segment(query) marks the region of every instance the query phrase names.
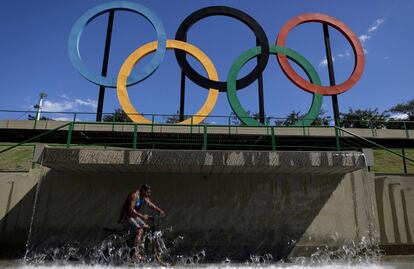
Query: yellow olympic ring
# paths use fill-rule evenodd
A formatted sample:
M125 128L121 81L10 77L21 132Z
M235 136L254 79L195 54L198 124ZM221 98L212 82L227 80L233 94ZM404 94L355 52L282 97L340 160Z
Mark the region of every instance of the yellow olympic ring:
M151 123L151 121L146 118L136 111L136 110L130 101L127 90L127 80L132 71L133 68L140 59L157 49L157 40L146 44L136 50L130 55L128 57L123 64L118 75L117 84L117 96L121 106L124 111L133 122L138 123ZM211 60L199 49L188 43L176 40L167 40L166 45L167 49L179 49L187 52L196 58L202 64L208 75L208 78L215 81L218 81L218 74ZM210 114L216 103L218 96L219 90L210 88L206 101L198 112L192 117L178 123L179 124L200 124Z

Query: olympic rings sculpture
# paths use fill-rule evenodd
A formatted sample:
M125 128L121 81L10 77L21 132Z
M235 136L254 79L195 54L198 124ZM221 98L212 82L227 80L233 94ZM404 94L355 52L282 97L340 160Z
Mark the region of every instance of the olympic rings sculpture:
M132 105L126 88L147 78L156 70L163 60L167 49L175 49L176 58L182 70L187 77L198 85L209 90L205 103L193 117L180 122L178 124L201 124L213 109L220 92L226 92L229 103L236 116L245 124L251 126L259 126L264 125L246 113L237 97L237 91L246 87L255 81L265 69L270 54L275 54L282 70L289 79L300 88L313 94L313 100L309 110L302 122L296 124L308 126L317 118L322 105L322 99L324 95L335 95L343 93L355 85L362 75L365 63L364 50L357 37L345 24L328 15L316 13L302 14L291 19L283 26L276 40L276 45L269 44L266 34L256 20L244 12L234 8L222 6L214 6L203 8L194 12L183 21L178 29L174 40L168 40L162 23L154 13L145 7L136 3L125 1L117 1L99 5L89 10L81 16L72 28L69 38L69 56L74 66L83 77L96 84L107 87L117 88L117 96L122 108L134 123L150 123L151 121L142 116ZM157 33L157 40L142 46L129 55L123 64L117 78L101 76L90 71L82 61L79 50L79 42L83 29L94 19L104 13L113 10L124 10L133 12L146 18L153 26ZM315 69L303 56L288 48L284 47L288 33L295 27L306 22L314 22L325 23L333 27L342 33L350 43L355 56L355 65L351 76L344 83L334 86L322 86L320 79ZM232 65L225 82L219 81L216 69L211 60L199 49L191 44L187 43L187 31L196 23L204 18L218 15L231 17L240 21L249 27L253 32L259 45L243 53ZM190 65L186 59L186 53L191 54L202 64L207 73L207 78L196 72ZM249 60L258 57L258 64L251 72L241 79L237 79L238 72ZM132 71L137 62L146 55L155 52L153 57L149 63L137 73L133 73ZM288 59L294 60L308 77L309 81L297 74L289 63Z

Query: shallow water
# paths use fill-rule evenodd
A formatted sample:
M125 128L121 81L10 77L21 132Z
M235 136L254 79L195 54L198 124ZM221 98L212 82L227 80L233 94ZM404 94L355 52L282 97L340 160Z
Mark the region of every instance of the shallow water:
M183 268L194 269L198 268L203 269L223 268L228 269L262 268L267 269L302 269L311 268L334 269L390 269L410 269L414 268L414 263L410 261L386 261L388 262L368 263L360 263L356 264L350 263L337 263L315 264L276 263L272 264L227 264L223 263L209 264L183 265L177 265L173 268ZM122 267L95 265L88 265L76 263L72 264L51 263L39 265L27 265L21 260L0 260L0 268L42 269L98 269L107 269L138 268L148 269L153 268L166 268L153 264L138 264L126 267Z

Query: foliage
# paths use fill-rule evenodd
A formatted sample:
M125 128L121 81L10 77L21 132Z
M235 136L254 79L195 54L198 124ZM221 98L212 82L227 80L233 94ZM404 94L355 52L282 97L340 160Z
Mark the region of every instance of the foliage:
M373 109L370 108L366 109L358 109L354 110L350 107L348 113L340 113L341 119L341 126L345 128L385 128L390 115L386 112L379 113L377 108Z
M230 115L232 124L235 125L242 125L243 123L241 121L233 111L232 111ZM247 112L249 115L251 117L258 121L260 121L260 116L259 112L251 112L249 109ZM271 118L269 117L265 117L265 124L268 125L270 124Z
M408 115L408 120L410 121L414 121L414 99L405 103L401 103L396 105L389 110L390 112L397 113L403 113Z
M414 129L414 123L412 122L408 122L407 119L400 119L390 118L386 124L386 128L389 129Z
M293 110L285 117L287 118L283 119L275 120L275 125L278 126L290 126L294 124L303 119L305 115L301 114L300 111L296 112L297 111ZM330 116L325 116L326 112L325 110L320 110L317 117L316 118L311 124L311 126L327 126L330 124L331 118Z
M122 109L118 108L116 109L115 109L113 114L108 115L104 115L103 120L105 122L132 122L132 121L128 116Z
M328 112L325 110L321 109L318 114L318 115L314 121L311 125L312 126L329 126L331 121L332 121L332 117L330 116L326 116L324 115Z
M166 117L165 123L172 124L177 123L181 121L180 118L179 114L180 114L178 110L173 114ZM207 121L208 118L206 118L202 123L202 124L206 125L213 124ZM191 117L187 115L186 115L184 115L184 120L185 120Z
M401 103L394 106L388 111L394 113L406 114L408 118L404 119L395 119L391 118L387 124L387 128L394 129L403 129L405 128L410 129L414 129L414 99L405 103Z
M179 112L178 110L175 112L176 113L169 116L168 115L166 119L165 122L166 123L171 124L180 122Z
M52 120L54 119L44 116L42 116L38 119L41 120ZM29 114L28 116L28 120L35 120L36 118L37 117Z
M300 111L296 112L297 111L293 110L283 119L279 119L275 120L275 125L278 126L289 126L294 124L298 121L303 118L303 115L300 114Z

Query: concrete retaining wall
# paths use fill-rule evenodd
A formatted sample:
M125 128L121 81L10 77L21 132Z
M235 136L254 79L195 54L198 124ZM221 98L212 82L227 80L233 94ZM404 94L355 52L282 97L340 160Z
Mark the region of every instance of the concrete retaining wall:
M30 225L35 195L35 187L40 177L40 169L31 170L29 173L0 173L0 245L21 245L26 243Z
M192 251L206 250L207 254L216 258L222 255L235 259L245 257L252 253L265 253L269 252L281 257L287 256L298 241L300 245L312 246L327 245L341 245L345 242L353 240L357 241L371 232L369 225L373 220L371 203L364 200L365 182L364 172L360 171L344 176L335 176L243 175L216 175L212 176L182 175L172 176L163 174L140 175L134 174L66 173L50 171L42 181L37 203L31 239L32 245L41 249L50 245L60 245L70 241L77 241L86 244L101 240L108 234L103 228L116 228L121 207L128 193L145 183L150 184L153 188L153 200L167 212L164 224L173 227L176 234L184 235L184 247ZM355 187L360 187L363 191L356 191ZM336 236L334 241L331 236Z
M379 232L381 244L413 244L414 230L414 176L394 175L378 174L375 179L375 202L377 214L376 223Z
M345 174L280 173L270 174L243 174L239 172L230 174L186 173L181 168L181 173L158 173L151 167L151 173L139 172L130 172L68 171L57 171L53 169L43 168L42 172L33 170L28 174L4 173L0 175L1 196L0 244L25 244L32 210L35 191L34 185L40 174L46 175L41 180L32 229L31 245L39 248L76 241L87 243L98 241L108 235L104 228L118 228L119 211L128 193L146 183L153 187L153 200L168 213L162 223L166 226L173 226L175 234L185 235L184 247L190 251L206 250L208 256L220 259L226 256L234 259L243 258L251 254L271 253L276 257L296 256L311 252L318 246L337 246L369 236L377 239L381 244L411 244L414 230L414 201L413 197L414 177L381 175L375 176L364 169Z

